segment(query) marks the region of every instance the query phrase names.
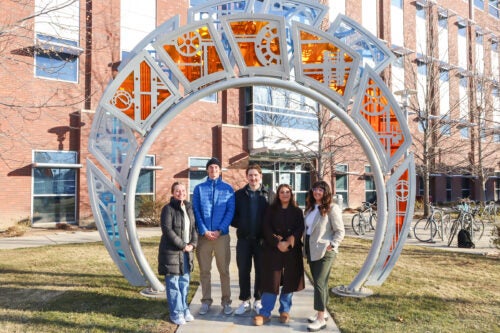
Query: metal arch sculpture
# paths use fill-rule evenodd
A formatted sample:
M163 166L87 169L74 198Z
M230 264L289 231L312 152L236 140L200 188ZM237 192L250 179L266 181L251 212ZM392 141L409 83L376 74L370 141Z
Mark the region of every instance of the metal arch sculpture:
M362 267L349 285L335 287L335 293L347 296L362 297L372 294L366 286L382 284L393 269L404 245L413 214L415 189L415 170L413 156L404 154L411 143L411 137L403 114L390 91L378 75L394 59L390 50L374 36L353 20L339 14L326 33L318 28L327 10L325 6L305 0L216 0L188 11L189 24L180 28L178 16L167 21L141 41L119 68L119 73L106 89L97 108L89 140L89 150L100 164L100 168L87 158L87 172L90 201L99 232L110 255L126 279L134 286L145 286L153 294L163 292L165 288L151 268L142 251L136 230L134 199L140 169L147 152L168 123L185 108L205 96L224 89L254 85L267 85L295 91L324 105L343 122L358 140L372 167L377 192L379 217L372 246Z

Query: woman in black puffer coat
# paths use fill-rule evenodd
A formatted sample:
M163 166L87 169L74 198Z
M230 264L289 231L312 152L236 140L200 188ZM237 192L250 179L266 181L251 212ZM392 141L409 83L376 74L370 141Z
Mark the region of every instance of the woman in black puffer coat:
M170 318L176 325L181 325L194 319L188 308L187 300L187 296L189 288L190 274L193 270L194 249L197 244L197 233L193 211L190 203L185 200L187 195L185 186L179 182L175 182L172 186L171 190L172 196L169 204L165 205L162 210L161 217L161 223L162 235L159 247L158 260L158 273L165 276L167 301L169 306L170 314Z

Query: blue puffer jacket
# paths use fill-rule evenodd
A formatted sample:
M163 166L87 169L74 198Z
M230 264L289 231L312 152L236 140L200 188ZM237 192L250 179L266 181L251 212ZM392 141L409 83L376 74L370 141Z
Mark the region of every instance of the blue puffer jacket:
M228 234L230 224L234 216L235 206L234 191L231 186L220 178L213 180L209 178L204 182L198 185L194 188L192 204L198 230L199 234L203 236L206 231L215 231L219 230L222 235Z

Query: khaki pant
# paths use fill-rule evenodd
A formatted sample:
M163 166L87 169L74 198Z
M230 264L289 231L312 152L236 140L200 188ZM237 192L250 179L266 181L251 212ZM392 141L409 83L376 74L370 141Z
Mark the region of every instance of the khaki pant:
M213 301L211 294L211 278L212 258L215 256L217 268L220 276L222 297L221 301L221 305L231 304L230 276L229 272L229 268L231 256L230 247L230 235L222 235L216 240L212 241L200 236L196 250L197 258L200 270L200 276L202 292L202 297L201 302L211 305Z

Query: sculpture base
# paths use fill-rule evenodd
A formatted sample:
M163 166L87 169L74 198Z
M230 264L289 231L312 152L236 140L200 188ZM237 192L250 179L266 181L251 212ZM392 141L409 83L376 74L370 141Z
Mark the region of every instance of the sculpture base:
M356 289L347 287L347 286L342 285L330 289L331 293L332 293L339 296L350 297L362 298L370 296L373 294L373 290L363 287Z
M154 290L151 288L146 288L142 290L141 289L140 294L143 296L151 298L166 298L165 290Z

